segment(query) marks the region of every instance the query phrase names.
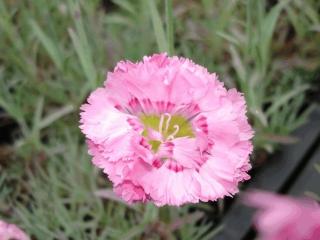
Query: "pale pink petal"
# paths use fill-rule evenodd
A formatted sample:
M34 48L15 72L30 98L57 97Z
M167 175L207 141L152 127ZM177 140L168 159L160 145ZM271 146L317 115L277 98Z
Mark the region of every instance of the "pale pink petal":
M153 169L143 175L139 181L144 187L145 192L148 194L157 206L170 205L179 206L187 202L195 203L199 201L198 195L199 188L199 184L196 179L193 175L193 170L187 170L177 172L173 170L168 168L168 162L157 169Z
M177 138L169 142L164 143L160 145L159 151L159 155L163 157L167 157L171 159L172 158L173 159L185 168L194 169L198 169L202 163L199 151L198 151L196 142L194 138L190 138L182 137L181 138Z
M18 240L30 240L30 239L24 231L23 231L18 227L16 225L7 223L1 220L0 221L0 240L9 240L13 239Z
M128 119L133 117L121 112L113 106L108 102L108 97L105 90L101 88L99 88L91 94L88 100L88 104L82 105L81 110L82 110L81 114L80 127L83 132L88 138L96 143L101 143L106 140L118 137L122 137L133 130L129 123Z
M132 182L128 181L125 181L120 184L115 186L114 189L115 193L123 199L129 203L133 203L138 201L143 202L145 202L147 198L143 188L139 186L134 185Z
M320 206L315 202L305 199L296 199L291 197L283 196L261 191L254 191L247 194L243 200L244 203L250 206L258 208L258 210L254 218L255 225L260 235L261 239L266 240L272 239L277 240L287 239L298 240L318 240L320 236Z

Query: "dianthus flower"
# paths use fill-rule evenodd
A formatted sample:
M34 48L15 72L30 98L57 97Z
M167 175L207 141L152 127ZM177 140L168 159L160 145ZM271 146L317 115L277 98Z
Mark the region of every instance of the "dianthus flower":
M254 217L254 222L259 234L260 240L282 240L286 239L293 240L320 240L320 208L319 204L309 199L297 199L292 197L288 197L265 192L254 191L247 195L243 201L248 205L259 209Z
M127 202L146 201L151 201L160 206L167 204L177 206L185 203L192 202L215 200L226 196L230 196L238 191L238 183L250 178L247 172L250 168L249 155L252 150L251 139L253 135L253 131L247 120L245 100L242 94L233 89L228 91L218 79L216 74L210 74L207 70L188 59L176 57L169 57L165 54L157 54L150 57L144 57L143 61L135 63L128 61L122 61L118 63L113 72L109 72L103 88L99 88L90 95L86 104L82 105L81 112L80 128L86 136L90 154L93 156L93 163L104 171L113 183L115 192Z
M10 239L19 240L30 240L30 238L19 228L15 225L14 224L10 224L0 220L0 240L12 240Z

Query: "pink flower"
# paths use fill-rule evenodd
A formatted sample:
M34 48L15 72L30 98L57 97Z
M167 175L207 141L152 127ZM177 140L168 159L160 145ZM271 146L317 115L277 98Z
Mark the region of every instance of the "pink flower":
M9 240L13 239L18 240L30 240L30 238L19 228L15 225L13 224L9 224L5 222L0 220L0 240Z
M189 202L193 202L213 200L234 194L238 191L238 183L250 178L247 172L250 168L249 155L252 150L251 139L253 135L252 127L247 122L245 101L243 95L234 89L227 91L219 80L216 74L210 74L204 67L194 64L191 60L177 57L169 57L165 54L157 54L150 57L144 57L143 61L135 63L124 61L119 62L114 71L109 73L103 88L99 88L90 95L86 103L81 108L81 130L86 136L90 154L93 156L93 163L105 172L114 185L115 192L128 202L145 201L152 201L159 206L166 205L179 205Z
M245 198L245 204L258 208L258 211L254 218L255 225L259 233L262 240L282 240L286 239L295 240L320 240L320 207L317 203L307 199L294 199L296 198L282 196L270 193L257 191L249 193Z

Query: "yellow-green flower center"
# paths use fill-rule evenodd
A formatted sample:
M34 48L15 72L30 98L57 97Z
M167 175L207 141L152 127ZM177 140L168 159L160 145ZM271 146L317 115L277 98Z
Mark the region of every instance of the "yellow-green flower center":
M188 119L180 115L161 114L161 116L157 115L140 115L140 119L144 126L143 136L148 137L149 135L148 129L151 129L159 133L162 139L149 139L149 143L152 147L152 149L155 153L157 151L162 141L169 140L174 138L183 137L195 137L193 132L192 127Z

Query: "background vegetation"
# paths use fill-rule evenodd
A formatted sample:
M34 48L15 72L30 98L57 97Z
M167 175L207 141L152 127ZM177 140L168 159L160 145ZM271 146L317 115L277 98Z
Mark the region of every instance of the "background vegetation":
M263 152L273 152L278 143L290 143L296 141L289 134L305 121L312 107L306 95L317 91L313 75L319 73L320 59L320 2L316 0L244 1L230 0L174 1L134 0L92 1L80 0L5 0L0 2L0 127L1 134L0 155L0 218L17 223L35 239L187 239L208 239L221 229L218 220L223 213L223 202L178 208L159 209L150 204L129 206L114 197L104 176L91 165L83 137L78 130L79 107L85 100L89 92L102 84L107 71L112 69L116 62L122 59L139 60L142 56L162 51L187 57L217 73L229 88L236 87L245 94L248 105L248 114L256 132L255 143L255 161L259 162Z

